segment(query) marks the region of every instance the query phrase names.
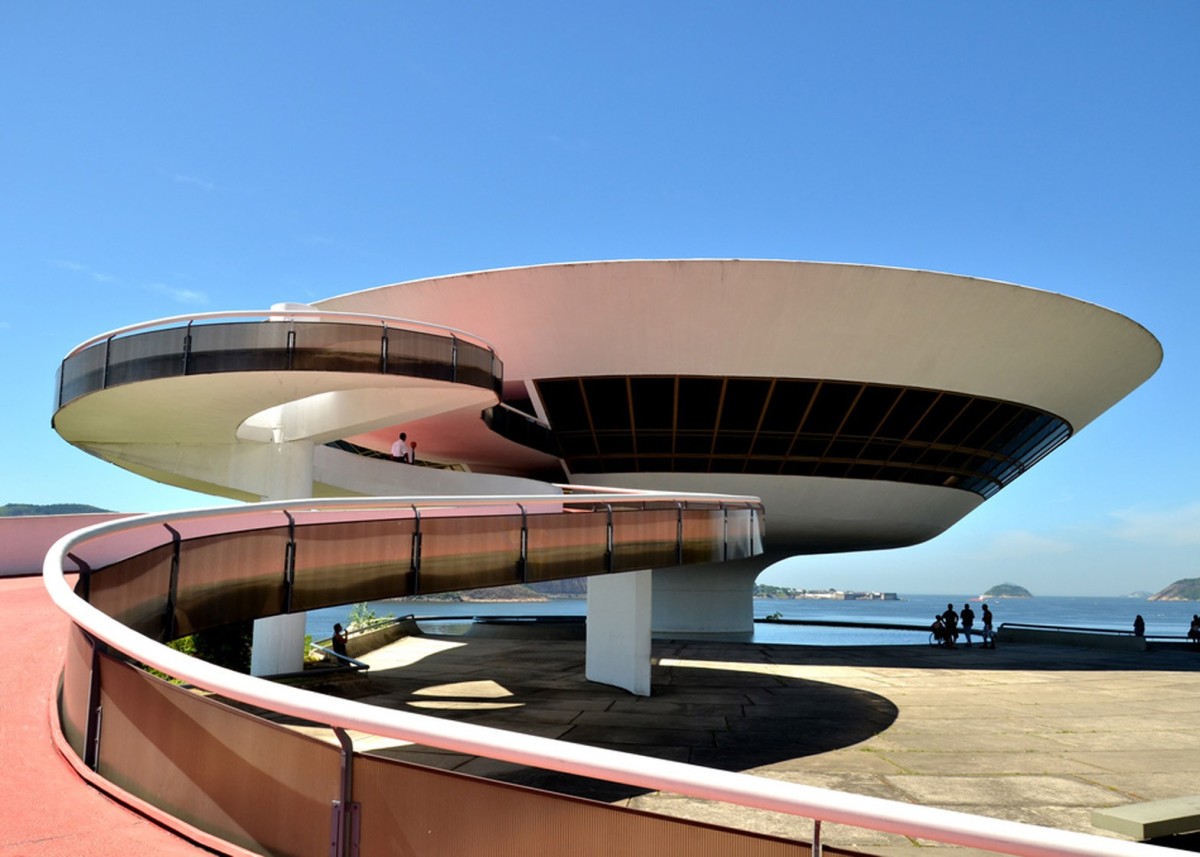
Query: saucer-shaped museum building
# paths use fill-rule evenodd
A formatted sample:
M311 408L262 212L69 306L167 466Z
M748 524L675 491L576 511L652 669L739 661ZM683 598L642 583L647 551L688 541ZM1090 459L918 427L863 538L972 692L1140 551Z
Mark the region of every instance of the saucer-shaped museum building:
M750 629L750 587L767 563L792 555L908 546L932 538L969 513L1147 379L1162 360L1160 344L1142 326L1120 314L1064 295L972 277L860 265L748 260L658 260L574 263L486 271L400 283L260 312L252 323L223 313L145 324L86 342L64 362L55 425L64 438L81 448L154 479L236 499L407 494L496 494L572 484L618 489L715 492L762 497L767 525L762 554L747 563L666 571L654 577L654 625L661 631L744 631ZM415 442L419 467L403 468L383 459L401 430Z
M504 363L502 406L485 414L487 432L473 409L404 423L424 455L467 463L473 471L550 475L562 481L635 488L717 490L763 497L771 526L766 548L775 556L910 545L935 536L990 497L1149 377L1162 359L1159 344L1143 327L1117 313L1058 294L963 276L855 265L733 260L587 262L490 271L385 286L316 302L320 309L376 313L463 328L489 340ZM390 428L354 439L384 450L394 435Z

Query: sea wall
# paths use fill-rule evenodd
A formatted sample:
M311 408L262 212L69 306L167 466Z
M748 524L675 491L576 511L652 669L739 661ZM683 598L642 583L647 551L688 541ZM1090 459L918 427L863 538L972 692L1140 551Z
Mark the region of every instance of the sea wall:
M1130 634L1108 633L1095 633L1049 629L1017 628L1001 626L996 635L996 643L1001 644L1015 644L1028 643L1077 646L1118 651L1145 651L1147 647L1145 638Z

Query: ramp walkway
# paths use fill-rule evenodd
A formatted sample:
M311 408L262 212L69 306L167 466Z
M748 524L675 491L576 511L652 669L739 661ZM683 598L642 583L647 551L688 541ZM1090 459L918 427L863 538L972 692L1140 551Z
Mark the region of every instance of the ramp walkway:
M181 837L87 784L56 748L52 723L57 718L52 694L62 667L69 620L52 602L40 577L0 578L0 732L0 768L4 773L3 804L0 808L0 855L7 857L60 857L65 854L107 857L150 854L168 857L196 857L213 853Z

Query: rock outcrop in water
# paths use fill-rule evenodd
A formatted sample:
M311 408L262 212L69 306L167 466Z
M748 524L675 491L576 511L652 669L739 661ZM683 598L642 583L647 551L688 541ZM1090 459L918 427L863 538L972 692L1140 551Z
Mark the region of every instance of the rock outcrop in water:
M992 587L983 594L982 598L1033 598L1032 594L1022 586L1010 583L1005 583Z
M1200 601L1200 578L1190 578L1176 581L1152 596L1147 600L1154 601Z

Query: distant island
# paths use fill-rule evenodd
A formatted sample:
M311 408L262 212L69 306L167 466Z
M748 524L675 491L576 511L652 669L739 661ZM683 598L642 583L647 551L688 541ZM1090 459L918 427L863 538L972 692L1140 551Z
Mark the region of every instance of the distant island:
M897 593L891 592L844 590L832 589L815 590L799 589L762 584L754 584L753 598L781 600L812 599L833 600L899 600Z
M1149 597L1149 601L1200 601L1200 578L1190 578L1176 581L1157 593Z
M1033 598L1032 593L1023 587L1012 583L1004 583L990 588L983 594L982 598Z
M109 511L88 505L67 503L55 504L30 504L11 503L0 506L0 517L12 517L42 515L54 515L92 513L101 513Z

